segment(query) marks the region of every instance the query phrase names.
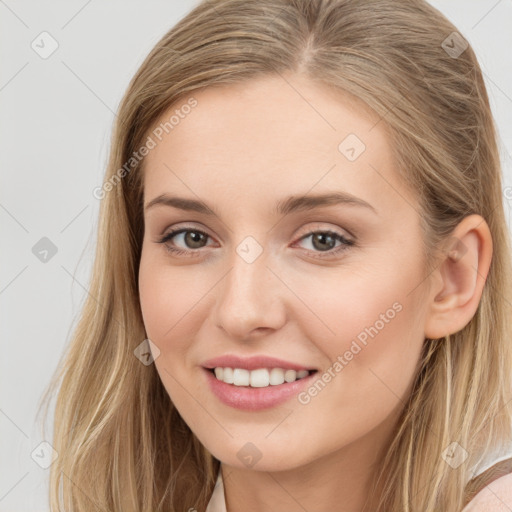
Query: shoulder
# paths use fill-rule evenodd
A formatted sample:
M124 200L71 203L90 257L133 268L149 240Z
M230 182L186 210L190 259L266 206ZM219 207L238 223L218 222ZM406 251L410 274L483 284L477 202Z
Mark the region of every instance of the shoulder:
M461 512L510 512L512 509L512 472L495 480L481 490L468 504Z

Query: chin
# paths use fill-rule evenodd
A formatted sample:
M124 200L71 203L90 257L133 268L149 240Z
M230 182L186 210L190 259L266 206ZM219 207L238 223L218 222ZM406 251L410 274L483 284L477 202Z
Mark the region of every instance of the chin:
M282 440L276 438L275 442L264 438L260 441L255 438L252 442L246 438L234 438L222 443L216 442L211 443L211 447L207 444L203 443L211 454L225 465L236 468L249 470L273 472L293 470L306 464L315 459L314 454L299 450L293 445L284 446Z

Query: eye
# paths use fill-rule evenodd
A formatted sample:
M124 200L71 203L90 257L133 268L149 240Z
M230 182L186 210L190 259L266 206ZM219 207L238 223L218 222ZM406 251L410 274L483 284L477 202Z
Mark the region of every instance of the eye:
M354 241L348 239L341 234L331 230L323 231L319 230L310 232L300 238L299 242L311 238L311 244L313 248L313 252L320 253L329 253L325 256L322 254L315 254L314 257L326 257L334 255L346 250L351 246L355 245ZM337 241L341 244L335 247L336 241Z
M168 251L177 255L187 255L204 246L202 244L206 239L210 238L208 234L201 230L188 228L183 228L179 229L173 230L163 236L157 243L164 244ZM175 238L183 240L187 246L188 244L190 249L181 249L167 243ZM183 235L185 236L178 236Z
M200 252L199 249L205 247L205 242L211 237L205 232L199 229L185 228L178 228L167 233L160 239L157 242L165 245L167 251L176 255L192 256ZM348 239L340 233L330 230L319 230L310 232L300 238L299 242L311 238L311 244L313 248L308 251L316 254L312 255L319 258L332 256L348 249L348 247L356 245L354 241ZM168 243L175 240L180 240L186 245L185 250ZM340 243L336 247L336 242ZM322 253L327 253L325 257Z

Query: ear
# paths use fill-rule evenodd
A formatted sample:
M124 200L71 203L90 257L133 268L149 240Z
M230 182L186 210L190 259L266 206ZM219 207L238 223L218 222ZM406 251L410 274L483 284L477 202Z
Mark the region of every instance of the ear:
M431 276L435 283L428 297L429 303L425 320L425 338L438 339L461 330L470 322L478 307L491 262L493 249L491 233L487 223L480 215L473 214L464 218L457 226L450 237L439 266Z

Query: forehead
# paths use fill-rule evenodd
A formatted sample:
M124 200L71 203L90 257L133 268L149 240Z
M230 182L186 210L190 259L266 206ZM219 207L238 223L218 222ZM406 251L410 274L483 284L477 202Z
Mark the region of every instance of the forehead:
M241 83L209 87L182 98L157 121L149 133L156 144L146 158L144 168L145 203L161 193L181 193L190 197L213 198L221 204L227 201L240 201L254 206L271 205L280 198L295 194L318 193L343 190L383 209L403 203L408 194L398 179L386 124L360 100L339 90L313 83L306 78L295 75L260 77ZM182 108L191 98L197 102L193 108ZM174 124L168 122L174 113Z

